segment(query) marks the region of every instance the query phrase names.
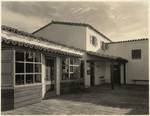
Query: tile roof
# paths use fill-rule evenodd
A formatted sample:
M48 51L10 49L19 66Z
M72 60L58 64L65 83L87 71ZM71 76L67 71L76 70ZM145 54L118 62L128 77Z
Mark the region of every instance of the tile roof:
M142 39L135 39L131 40L121 41L111 42L107 44L110 44L123 43L128 42L136 42L146 40L150 40L148 38L144 38Z
M8 39L7 39L3 37L1 39L1 42L8 44L17 45L18 46L22 46L26 48L29 48L38 50L50 52L56 54L64 55L74 57L78 57L79 58L80 57L81 59L82 55L78 55L73 53L69 53L64 51L57 50L44 47L35 45L33 44L21 42Z
M100 53L89 51L84 50L79 48L75 48L74 46L68 46L64 44L62 44L58 42L52 41L45 38L36 36L32 34L22 31L20 31L14 28L2 25L1 28L3 30L18 34L19 35L32 38L47 42L52 43L52 44L61 46L65 47L79 51L84 52L88 54L94 55L105 58L112 59L119 59L123 61L127 61L129 60L119 57L117 57L112 55L108 55L106 54ZM27 47L33 48L46 51L50 52L49 51L53 52L54 50L54 53L60 53L61 55L61 51L57 50L47 49L43 47L39 46L31 45L33 44L28 44L21 42L14 41L10 40L5 39L7 38L2 37L1 41L6 43L8 44L12 43L10 44L17 45ZM70 56L81 57L80 55L69 54ZM64 51L63 54L66 54Z
M101 36L110 42L112 42L112 40L111 40L103 34L96 29L92 26L88 24L83 23L79 23L67 22L55 21L51 20L53 21L48 24L37 30L32 33L33 34L34 34L43 29L46 28L46 27L51 25L52 24L60 24L73 26L77 26L88 27L92 30L94 31Z
M128 61L128 60L124 58L111 55L100 53L95 52L91 51L87 51L86 53L90 55L97 56L109 59L118 60L122 61L127 63Z
M41 37L37 36L33 34L22 31L20 31L17 29L3 25L1 27L2 31L3 30L18 34L19 35L28 37L36 39L50 43L56 45L68 48L79 51L84 52L86 51L84 50L79 48L75 48L77 47L67 45L54 41Z

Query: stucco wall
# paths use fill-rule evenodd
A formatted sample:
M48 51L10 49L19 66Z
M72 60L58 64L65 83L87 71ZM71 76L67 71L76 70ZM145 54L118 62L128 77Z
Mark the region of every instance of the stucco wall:
M86 28L86 50L91 51L97 52L97 51L101 52L105 52L101 49L100 42L101 41L105 42L109 42L109 41L105 39L94 31L88 28ZM97 44L98 42L97 46L92 46L94 45L90 44L90 35L95 36L97 39Z
M148 49L148 40L144 40L142 41L126 42L113 44L109 44L109 48L106 52L106 53L125 58L129 60L127 64L126 62L126 83L129 84L133 84L132 79L137 79L146 80L150 79L148 77L148 54L149 56ZM136 50L134 49L141 49L141 59L133 60L132 57L132 50ZM141 82L137 82L137 84L145 84L147 83Z
M105 65L105 80L108 82L106 83L110 83L111 78L110 69L110 62L106 62Z
M89 65L90 67L90 62L86 62L85 65L85 79L84 77L85 81L84 79L85 85L85 87L89 87L90 85L90 74L87 74L87 71L91 70L90 69Z
M107 78L105 76L105 62L95 62L95 85L103 84L102 83L100 77L103 76L105 77L103 78Z
M75 46L77 48L85 49L86 33L85 35L86 31L86 27L76 26L65 25L57 24L53 24L41 30L34 34L41 37L44 37L51 40L60 42L61 43L68 45Z

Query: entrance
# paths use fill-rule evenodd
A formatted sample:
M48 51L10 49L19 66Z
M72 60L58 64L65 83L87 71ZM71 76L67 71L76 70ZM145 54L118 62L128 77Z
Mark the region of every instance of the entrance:
M120 65L114 65L114 83L120 83Z
M90 85L93 86L94 84L94 75L95 77L94 73L94 69L95 71L94 66L94 62L91 62L90 65Z
M45 98L48 98L55 95L56 94L55 91L55 59L53 58L47 58L46 56L46 76L45 83L46 89L45 87L46 91Z
M81 61L80 73L80 77L83 78L84 78L84 64L85 66L84 61Z

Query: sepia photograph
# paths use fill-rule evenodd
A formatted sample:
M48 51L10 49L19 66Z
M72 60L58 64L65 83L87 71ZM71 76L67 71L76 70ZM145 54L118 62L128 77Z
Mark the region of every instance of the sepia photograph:
M147 0L142 1L134 0L126 1L122 0L96 1L52 1L1 1L1 115L149 115L149 30L148 32L149 24L149 1Z

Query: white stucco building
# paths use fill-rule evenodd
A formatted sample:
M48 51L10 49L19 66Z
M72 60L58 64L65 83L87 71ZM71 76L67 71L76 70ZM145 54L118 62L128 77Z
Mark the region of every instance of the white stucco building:
M87 88L91 86L106 83L111 83L111 88L114 89L114 84L117 83L117 85L126 84L134 84L135 80L137 84L148 84L148 72L149 74L148 59L149 56L148 51L148 39L130 40L131 41L112 42L112 41L89 24L77 23L54 21L36 31L31 34L26 32L20 31L16 29L6 26L2 26L2 77L1 85L2 89L2 110L8 110L16 108L38 102L45 98L50 96L63 94L63 93L72 91L74 84L79 86L83 86Z

